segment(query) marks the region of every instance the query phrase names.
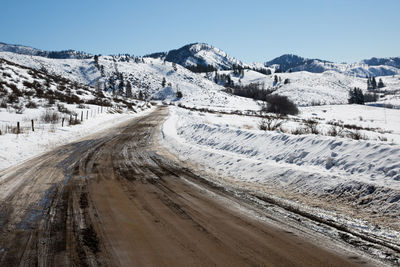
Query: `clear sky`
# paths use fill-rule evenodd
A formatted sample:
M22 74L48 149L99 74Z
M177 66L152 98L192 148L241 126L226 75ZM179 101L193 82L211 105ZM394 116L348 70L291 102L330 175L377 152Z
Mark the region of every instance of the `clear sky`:
M291 53L306 57L323 59L339 62L353 62L374 56L379 57L400 56L400 0L292 0L261 0L221 1L200 0L194 1L167 0L163 1L149 0L132 1L124 0L67 0L0 0L0 42L26 45L47 50L59 50L72 49L100 54L128 53L138 55L173 49L194 42L204 42L216 46L231 55L246 62L265 61L286 53Z

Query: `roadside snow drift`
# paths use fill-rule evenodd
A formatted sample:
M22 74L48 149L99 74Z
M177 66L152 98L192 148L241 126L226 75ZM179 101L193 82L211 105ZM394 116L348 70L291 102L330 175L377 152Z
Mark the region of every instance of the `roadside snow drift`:
M277 132L268 132L228 127L236 117L217 118L222 122L224 118L227 124L209 124L213 117L222 115L200 114L172 107L170 117L162 127L163 144L181 160L200 164L208 171L229 179L233 184L250 183L262 186L264 185L305 195L322 197L329 194L333 197L340 197L354 204L362 204L364 208L373 210L379 208L379 212L389 215L400 215L400 146L371 140L354 140L335 137L312 135L294 135Z

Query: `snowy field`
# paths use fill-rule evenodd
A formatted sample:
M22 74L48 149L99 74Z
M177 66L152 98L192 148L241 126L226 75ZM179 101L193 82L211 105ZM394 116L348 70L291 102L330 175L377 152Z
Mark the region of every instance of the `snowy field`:
M372 212L378 210L380 215L400 216L400 147L399 143L377 140L355 140L345 137L308 134L295 135L278 131L262 131L257 129L260 118L232 115L210 114L194 112L173 107L170 110L171 115L163 125L161 142L181 161L193 163L210 173L216 174L223 182L242 187L261 188L265 187L310 197L323 197L327 196L331 199L336 197L353 205L363 205L364 210ZM390 131L390 135L395 141L399 141L400 110L387 110L385 123L382 108L351 105L342 106L331 106L303 108L300 118L318 117L322 120L341 120L349 124L363 124ZM391 224L398 228L400 223L396 220Z
M136 113L129 111L125 111L119 114L115 109L104 107L101 114L101 107L93 105L84 105L88 108L82 109L77 108L77 105L65 105L68 109L79 114L77 117L79 121L83 112L83 121L81 124L68 126L69 115L65 115L59 114L60 118L56 123L44 123L41 119L48 109L42 107L35 109L28 109L22 114L11 113L5 109L0 109L0 128L3 134L0 137L0 170L22 162L40 154L49 151L54 148L77 140L92 133L105 130L127 120L151 112L149 106L144 106ZM12 127L15 129L17 122L20 122L21 134L5 133L6 129ZM34 120L34 132L32 132L31 125L31 120ZM62 121L61 117L65 117L64 127L62 127Z

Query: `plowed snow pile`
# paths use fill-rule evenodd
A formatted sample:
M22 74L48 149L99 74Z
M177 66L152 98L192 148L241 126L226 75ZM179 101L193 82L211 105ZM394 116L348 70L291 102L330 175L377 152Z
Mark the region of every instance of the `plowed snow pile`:
M369 211L390 216L400 216L400 145L394 143L375 140L354 140L347 138L308 134L296 135L274 131L262 131L255 128L259 119L241 116L202 114L176 108L171 108L171 116L162 127L163 139L165 146L182 160L192 162L202 166L209 172L218 174L222 177L226 177L234 184L250 184L283 190L306 196L336 198Z

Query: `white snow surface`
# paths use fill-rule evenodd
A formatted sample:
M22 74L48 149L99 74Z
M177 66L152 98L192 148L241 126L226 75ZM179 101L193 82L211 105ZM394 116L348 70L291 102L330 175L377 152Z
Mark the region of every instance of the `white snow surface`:
M334 192L338 194L343 191L361 194L359 198L373 194L375 199L380 199L375 204L386 212L398 212L400 208L400 145L372 140L354 140L335 137L315 135L294 135L277 132L250 129L255 122L255 118L246 119L240 116L226 115L216 115L192 112L176 108L170 108L171 115L164 124L162 130L162 141L165 146L182 161L195 163L216 176L227 177L233 184L243 182L270 186L308 195L320 196ZM370 185L374 190L369 193Z

